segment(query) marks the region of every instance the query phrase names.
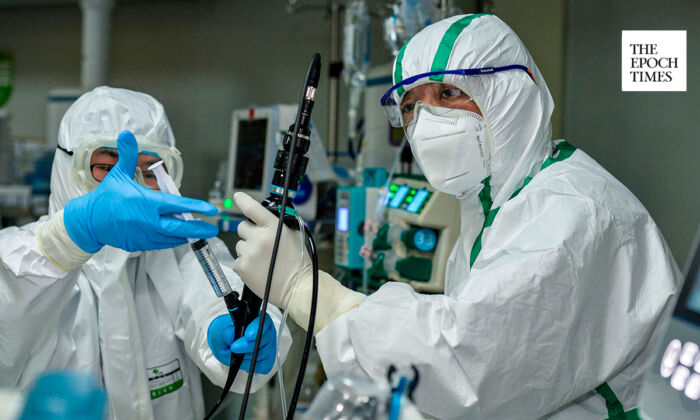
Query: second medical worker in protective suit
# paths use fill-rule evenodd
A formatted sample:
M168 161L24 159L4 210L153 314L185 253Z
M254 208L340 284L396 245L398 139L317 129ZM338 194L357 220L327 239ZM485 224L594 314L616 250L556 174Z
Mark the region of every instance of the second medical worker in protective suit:
M81 370L94 373L107 389L110 419L201 419L204 415L200 370L213 382L223 387L231 350L251 358L252 341L242 338L232 346L232 325L223 300L216 297L188 245L187 238L214 237L217 228L201 221L183 222L170 214L186 211L210 213L217 211L208 203L161 193L148 166L162 158L170 175L179 183L184 168L170 126L161 104L148 95L123 89L99 87L77 99L62 119L52 173L49 215L23 227L10 227L0 231L0 386L25 389L45 370ZM274 372L276 331L282 316L276 308L270 308L263 341L267 344L261 354L253 388L258 389ZM234 260L222 242L214 238L209 241L235 291L243 285L231 268ZM283 360L292 341L286 329L278 346ZM240 372L232 389L242 393L247 375ZM249 327L253 342L257 328Z
M457 197L461 207L461 233L448 261L444 295L420 295L405 283L387 283L369 297L347 289L326 273L321 273L316 335L317 348L328 376L347 371L384 379L389 364L416 364L421 378L414 395L417 407L428 415L442 419L531 419L543 417L566 419L636 418L643 373L652 359L681 277L661 234L642 204L618 181L584 152L566 142L552 142L550 118L554 105L543 78L525 46L506 24L493 15L478 14L452 17L425 28L404 45L395 60L393 76L395 84L382 102L392 123L403 126L415 157L432 187ZM257 270L261 260L269 260L277 219L242 193L234 198L252 222L240 224L235 270L254 291L263 293L266 270ZM311 288L311 262L299 262L299 241L289 229L284 231L273 282L270 302L287 308L300 326L307 325Z

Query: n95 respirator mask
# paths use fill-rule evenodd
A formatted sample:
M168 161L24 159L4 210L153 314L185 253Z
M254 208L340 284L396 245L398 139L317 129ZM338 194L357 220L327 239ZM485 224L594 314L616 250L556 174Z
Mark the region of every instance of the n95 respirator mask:
M438 190L455 196L460 195L472 189L488 176L490 155L486 130L483 117L471 111L459 109L436 107L419 101L415 104L413 121L406 127L407 137L416 160L423 171L429 183Z

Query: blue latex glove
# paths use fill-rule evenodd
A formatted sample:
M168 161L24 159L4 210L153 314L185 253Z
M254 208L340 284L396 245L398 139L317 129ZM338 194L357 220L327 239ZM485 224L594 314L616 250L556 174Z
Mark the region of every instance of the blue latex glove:
M56 372L42 375L30 389L25 403L25 407L19 420L41 420L45 419L62 420L100 420L106 418L106 394L91 375L83 372Z
M172 216L172 213L195 212L213 215L217 213L216 207L207 202L155 191L139 185L133 180L138 158L138 148L136 140L131 132L123 131L118 138L118 161L95 190L67 202L64 211L64 224L72 240L85 252L94 253L106 245L132 252L171 248L186 243L188 238L207 238L215 236L218 232L217 226L201 221L183 221Z
M256 337L258 332L260 317L252 321L248 326L243 336L234 342L234 325L229 315L225 314L217 317L211 322L208 328L207 337L209 346L217 360L226 365L230 365L231 352L239 354L246 353L241 368L249 373ZM256 373L266 374L270 372L275 363L277 350L276 335L276 329L270 316L266 314L264 325L264 331L262 337L255 370Z

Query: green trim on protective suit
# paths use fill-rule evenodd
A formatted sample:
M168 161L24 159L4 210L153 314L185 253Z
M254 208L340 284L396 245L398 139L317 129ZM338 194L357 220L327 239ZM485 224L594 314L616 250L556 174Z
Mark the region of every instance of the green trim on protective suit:
M402 47L399 52L396 59L396 63L394 73L394 84L398 84L403 80L402 75L402 62L404 54L408 44L410 43L411 39L409 39ZM399 86L396 91L399 98L403 96L405 89L403 86Z
M480 192L478 196L482 206L484 214L488 213L493 203L490 192L491 192L490 180L490 176L487 177L480 183L484 184L484 188Z
M493 201L491 197L490 176L482 180L483 187L478 196L485 216L484 227L490 219L489 227L492 222L498 209L495 209L492 217L488 217L492 214L490 210L493 203ZM484 229L483 226L473 245L470 255L470 268L481 249L481 240Z
M491 209L492 204L492 200L490 196L490 176L482 181L484 187L479 194L479 198L484 212L484 225L475 240L470 253L470 268L472 267L482 248L482 237L485 229L492 225L500 208ZM547 158L543 163L540 169L540 172L554 163L562 161L566 159L572 155L577 148L566 141L561 141L555 144L551 157ZM517 196L524 187L528 185L533 178L528 176L523 180L523 185L512 194L508 200Z
M474 19L491 14L487 13L480 13L478 14L472 14L458 20L452 24L444 34L434 58L430 71L445 71L455 43L461 33ZM444 76L443 74L430 76L430 80L442 83Z
M630 410L625 412L623 406L613 391L607 383L602 384L594 390L605 399L606 407L608 411L608 420L641 420L637 409Z
M555 146L551 157L545 160L540 170L541 171L550 166L551 164L562 161L566 159L572 155L577 148L564 140L555 144Z
M642 420L642 418L639 413L638 408L637 410L636 408L629 411L627 411L613 417L610 417L606 420Z

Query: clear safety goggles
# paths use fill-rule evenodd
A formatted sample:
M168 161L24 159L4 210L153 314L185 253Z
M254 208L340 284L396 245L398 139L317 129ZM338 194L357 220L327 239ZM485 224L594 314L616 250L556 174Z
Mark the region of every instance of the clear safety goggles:
M75 180L91 188L96 187L116 164L118 160L117 141L112 139L95 139L84 144L77 150L73 152L72 165L72 173ZM138 157L136 170L134 176L135 181L144 186L153 189L158 189L155 175L147 168L155 163L162 160L167 171L179 187L182 178L183 170L183 163L180 152L176 148L139 140L138 145Z
M398 128L407 126L413 116L411 103L405 104L401 104L401 100L404 96L407 86L417 86L429 83L440 83L448 85L459 86L465 85L463 78L473 76L497 73L502 71L517 70L525 71L535 83L535 80L531 72L526 66L520 65L508 65L508 66L436 71L419 74L408 78L392 86L381 98L380 103L386 114L391 125ZM450 106L445 103L433 103L433 105L440 106ZM418 97L414 102L418 100L427 101Z

